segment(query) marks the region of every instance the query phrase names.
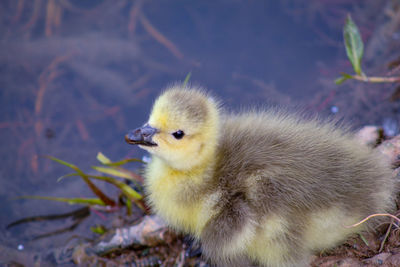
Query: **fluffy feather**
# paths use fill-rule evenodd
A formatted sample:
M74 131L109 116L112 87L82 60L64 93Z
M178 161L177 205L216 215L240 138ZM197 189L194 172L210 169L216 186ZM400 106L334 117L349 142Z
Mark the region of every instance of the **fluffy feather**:
M148 199L154 211L164 218L172 227L191 234L201 241L203 252L211 261L221 266L247 266L253 264L264 266L307 266L309 255L316 251L332 247L342 242L351 234L363 230L365 225L351 229L343 226L353 224L370 214L390 211L393 207L393 201L396 185L390 169L374 151L357 143L352 135L327 123L322 123L317 120L303 120L296 116L274 111L246 112L239 114L227 114L218 109L218 102L200 89L175 85L165 91L155 102L147 125L155 129L151 140L157 145L149 146L143 143L139 146L151 153L153 157L145 172ZM185 135L178 139L173 135L179 130ZM141 143L134 138L129 143Z

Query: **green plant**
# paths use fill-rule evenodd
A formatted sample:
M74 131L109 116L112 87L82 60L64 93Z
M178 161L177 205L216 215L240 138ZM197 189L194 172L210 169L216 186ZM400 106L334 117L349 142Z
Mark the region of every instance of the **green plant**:
M106 175L94 175L83 172L80 168L75 165L51 156L45 156L48 158L72 169L75 171L58 178L58 182L68 177L80 176L96 196L96 198L67 198L38 196L24 196L20 198L40 199L64 202L71 204L83 204L91 207L96 206L103 206L116 207L121 205L119 202L109 197L92 182L92 179L99 180L112 184L120 190L122 195L125 199L125 204L128 214L132 214L132 202L145 211L147 210L143 201L143 196L140 191L135 189L126 183L127 180L133 183L135 188L141 188L143 180L141 176L121 166L129 162L142 162L141 160L135 159L127 159L117 162L113 162L103 154L100 151L97 155L97 159L103 166L92 166L92 168Z
M357 26L354 22L349 14L347 17L345 25L343 30L344 42L346 50L347 56L351 63L354 70L355 74L350 74L342 72L340 77L335 80L335 83L339 85L348 80L352 79L364 82L377 83L387 82L391 83L396 82L400 82L400 77L379 77L367 76L362 70L361 63L363 55L364 50L364 46L359 30Z

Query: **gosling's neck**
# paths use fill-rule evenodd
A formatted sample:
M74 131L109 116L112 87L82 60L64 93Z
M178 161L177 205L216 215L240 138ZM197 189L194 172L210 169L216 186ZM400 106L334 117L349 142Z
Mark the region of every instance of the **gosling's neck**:
M159 204L154 205L157 210L163 210L157 207L162 206L160 202L165 202L174 203L182 208L183 206L188 207L201 203L199 202L205 195L205 194L212 185L211 181L213 176L215 163L215 155L216 151L214 148L202 161L188 169L179 169L175 168L159 157L154 156L146 171L147 175L146 186L150 194L150 202Z
M208 148L202 148L205 150L197 155L193 155L193 157L187 159L185 163L181 163L171 162L165 159L159 158L155 155L153 159L159 161L159 164L163 166L168 173L173 173L174 176L183 178L187 181L189 180L198 181L198 182L210 175L208 174L212 171L215 164L217 145L217 141L207 144Z

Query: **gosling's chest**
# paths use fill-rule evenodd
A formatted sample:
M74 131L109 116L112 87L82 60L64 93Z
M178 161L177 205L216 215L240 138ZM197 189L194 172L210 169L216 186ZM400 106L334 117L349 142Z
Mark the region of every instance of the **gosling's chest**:
M146 188L151 206L156 213L162 217L172 226L179 230L191 233L198 237L207 220L205 201L200 197L196 197L188 184L188 177L186 177L180 172L167 167L157 159L153 159L151 163L147 166L146 173Z

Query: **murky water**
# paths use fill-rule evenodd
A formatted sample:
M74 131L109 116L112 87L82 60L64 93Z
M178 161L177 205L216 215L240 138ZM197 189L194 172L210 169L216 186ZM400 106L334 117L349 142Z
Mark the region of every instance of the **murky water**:
M23 200L14 198L23 195L74 197L91 197L91 193L80 179L66 179L57 183L57 178L69 172L67 168L40 156L52 155L87 169L96 164L96 155L99 150L114 160L120 160L127 157L142 157L142 152L124 142L123 136L129 130L145 122L154 97L169 83L183 80L191 72L191 82L205 87L221 98L228 109L236 110L248 106L280 105L305 109L312 113L345 117L356 126L369 123L380 123L386 118L397 121L398 104L387 101L393 88L389 85L377 87L380 91L365 91L353 83L338 88L332 83L341 71L351 71L343 48L341 31L346 13L357 11L355 19L375 8L377 1L381 6L391 1L340 0L335 1L144 1L78 1L9 1L0 3L1 22L0 29L0 172L1 182L0 241L4 249L0 256L0 263L65 245L65 240L75 233L88 237L95 236L88 230L91 225L108 219L94 214L74 231L38 241L29 241L30 237L61 227L59 222L33 223L5 230L7 224L22 217L71 211L77 207L41 200ZM364 34L371 36L374 32L365 23L361 29ZM106 185L99 185L108 193L117 194ZM17 253L18 248L26 254ZM133 170L140 165L132 165Z

